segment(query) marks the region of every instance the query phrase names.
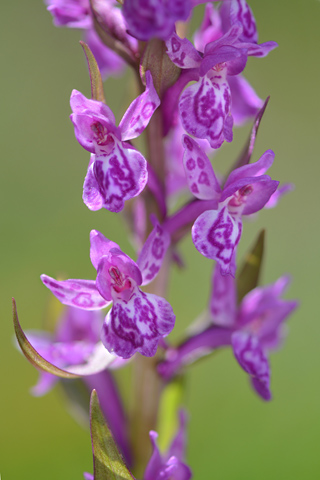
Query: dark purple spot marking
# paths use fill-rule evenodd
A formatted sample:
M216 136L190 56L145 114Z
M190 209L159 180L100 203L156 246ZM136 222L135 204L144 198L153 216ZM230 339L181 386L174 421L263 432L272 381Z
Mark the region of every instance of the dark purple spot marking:
M90 307L94 305L94 302L93 302L90 294L88 293L79 293L77 296L72 299L72 303L77 306L80 307Z
M200 157L197 158L197 163L199 168L202 169L204 168L205 164L204 160Z
M190 188L191 192L195 194L198 193L199 193L199 191L198 187L196 183L193 183Z
M141 113L143 118L147 119L151 118L151 117L156 106L155 103L151 102L147 102L144 106Z
M186 148L191 151L193 150L193 144L189 137L186 136L184 139L184 143Z
M163 255L164 251L164 244L162 239L158 238L156 238L153 243L152 246L152 255L157 259L161 259Z
M181 47L181 43L174 37L171 40L171 45L173 53L177 53L179 51Z
M196 167L195 160L193 158L189 158L186 163L186 166L188 170L192 170Z
M201 172L201 173L198 179L199 184L204 184L208 186L210 186L210 182L208 176L206 172Z

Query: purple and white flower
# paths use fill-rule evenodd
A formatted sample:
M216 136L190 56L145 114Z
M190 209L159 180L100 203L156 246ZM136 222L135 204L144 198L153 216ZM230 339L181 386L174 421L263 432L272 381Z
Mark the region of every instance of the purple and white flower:
M210 311L207 316L209 325L203 330L190 336L187 340L176 348L169 348L166 354L166 359L158 368L160 374L168 379L184 366L205 355L219 348L231 346L235 357L239 364L249 376L252 385L258 395L265 400L271 400L270 379L269 352L280 347L285 335L285 321L298 305L296 301L283 300L281 297L289 284L289 278L285 276L280 278L273 284L263 287L257 287L246 295L238 307L236 303L236 281L230 276L222 275L220 269L216 266L213 277L213 290L210 301Z
M236 169L229 175L222 190L220 186L208 157L204 153L196 142L188 136L184 136L183 140L185 148L184 163L189 187L194 196L201 200L212 202L212 209L208 209L199 216L193 225L192 232L193 243L201 254L208 258L214 259L220 264L221 270L224 274L230 273L234 276L235 270L231 261L236 247L240 240L242 229L242 216L253 214L263 208L277 188L279 182L272 180L269 176L264 174L273 163L274 153L270 150L266 151L256 163L246 165Z
M103 207L113 212L118 212L123 209L125 201L138 195L144 188L148 180L147 163L142 154L127 141L139 136L147 126L155 110L160 104L159 98L154 88L151 73L146 71L146 90L133 101L125 113L118 127L115 124L115 118L110 108L102 102L88 99L78 91L74 90L71 96L70 103L73 112L70 117L74 125L75 135L79 143L92 154L84 184L83 193L83 200L90 210L98 210Z
M134 37L143 41L147 41L151 38L156 37L165 40L170 36L174 29L175 22L179 20L187 20L192 8L195 3L203 3L192 0L125 0L123 4L123 15L127 23L129 33Z
M169 303L161 297L141 291L139 286L148 284L155 278L161 266L165 254L170 242L170 237L157 223L145 243L136 263L120 250L117 244L105 238L100 232L93 230L90 235L91 244L90 257L93 265L97 271L97 280L75 280L57 281L45 275L41 276L42 281L63 304L74 306L87 310L99 310L113 303L104 321L101 333L101 340L108 351L126 359L138 352L146 356L151 356L155 355L159 341L170 333L174 326L175 316Z
M196 49L189 40L179 38L174 32L166 43L169 57L177 66L184 70L177 86L172 87L172 92L175 97L179 96L183 88L191 81L197 82L186 88L180 98L179 107L183 126L188 133L198 138L205 138L209 141L212 148L219 148L224 140L228 142L232 141L233 114L237 124L243 123L247 118L256 114L262 102L244 78L238 77L245 67L248 56L265 56L278 45L274 42L269 42L259 45L255 41L257 35L249 35L249 25L255 20L249 21L246 14L238 15L235 21L235 13L230 17L230 11L222 6L223 17L219 15L210 3L206 8L203 24L195 37ZM172 98L168 95L169 103ZM225 26L228 19L228 28Z

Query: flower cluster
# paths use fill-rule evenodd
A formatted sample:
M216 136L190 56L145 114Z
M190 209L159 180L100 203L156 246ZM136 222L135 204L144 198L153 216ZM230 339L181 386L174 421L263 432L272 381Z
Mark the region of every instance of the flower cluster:
M282 186L266 174L275 159L274 151L268 150L257 160L251 163L257 132L268 101L263 102L242 74L249 56L265 57L278 45L273 41L258 43L257 25L252 10L245 0L229 0L205 3L203 20L192 41L184 36L185 28L200 0L46 0L56 25L82 29L86 33L84 47L89 67L92 99L75 90L71 94L71 119L77 141L91 155L83 187L83 201L90 210L96 211L102 208L115 213L123 212L136 252L136 262L123 252L119 245L95 229L90 233L90 258L96 273L94 280L79 279L57 280L46 275L41 276L42 282L67 309L54 334L50 336L39 331L23 333L15 312L15 326L19 343L27 358L42 370L39 382L33 389L34 395L43 395L57 382L53 374L68 378L80 376L87 390L95 389L98 393L103 413L127 464L145 475L144 480L189 480L192 472L185 462L185 414L180 412L180 428L166 454L161 454L157 445L156 420L161 395L194 360L222 347L231 348L239 365L248 375L255 391L264 400L271 400L269 352L279 347L284 337L284 323L297 306L297 302L281 298L289 282L288 276L283 276L274 283L263 287L258 285L263 249L261 245L255 266L239 274L237 268L237 247L241 239L243 218L251 217L262 209L276 206L281 196L293 188L289 183ZM205 322L192 328L183 341L176 345L165 339L174 328L176 316L167 298L168 275L171 264L183 265L178 243L189 232L197 252L215 262L209 307L205 314ZM112 111L104 100L102 78L119 72L126 63L132 70L140 93L133 99L118 125ZM212 165L212 158L225 143L233 141L233 127L253 120L251 137L225 178ZM134 390L136 412L128 419L111 370L126 365L130 359L135 362L138 373ZM116 474L114 478L133 478L110 440L98 445L99 454L108 444L111 449L100 462L113 471L114 463L121 464L122 474ZM101 423L98 404L93 393L91 408L91 424L94 456L96 460L95 444L102 432L109 433ZM101 480L94 459L95 475L85 474L85 479ZM175 201L183 191L185 203ZM94 430L95 421L100 422L98 430ZM135 434L140 441L129 441ZM140 147L146 138L146 149Z

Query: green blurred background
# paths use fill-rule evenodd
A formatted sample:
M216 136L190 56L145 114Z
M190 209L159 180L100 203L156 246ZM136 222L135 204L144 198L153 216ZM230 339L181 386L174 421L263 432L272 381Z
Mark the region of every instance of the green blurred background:
M82 186L89 156L76 142L69 116L69 96L74 87L89 96L89 80L79 41L80 31L54 28L50 15L41 1L19 0L1 3L1 57L1 142L2 158L1 187L1 352L1 435L0 472L3 480L30 479L34 480L81 479L83 471L93 471L89 432L75 423L65 410L57 388L46 397L33 399L28 390L36 382L37 373L14 347L10 297L15 296L23 328L41 328L44 310L50 296L39 280L40 273L52 275L64 274L72 278L93 278L94 272L89 259L89 232L93 227L120 244L127 253L133 254L121 218L105 211L92 213L81 203ZM259 228L267 228L267 246L263 277L264 283L272 282L284 273L291 273L294 279L287 298L298 298L302 305L289 322L290 334L283 349L271 357L273 401L265 405L250 389L246 376L236 363L230 351L225 351L192 368L187 386L186 403L190 413L188 457L196 479L318 479L320 474L319 437L319 296L319 144L319 37L320 3L315 0L283 2L251 0L250 4L257 19L261 41L276 40L281 46L266 59L249 59L246 75L262 98L271 95L271 100L260 131L255 152L255 160L269 147L276 152L276 160L270 174L282 182L295 182L296 190L284 198L275 210L267 210L259 214L257 221L245 224L240 254L252 243ZM198 254L189 239L181 245L189 268L185 272L174 271L171 278L170 300L177 315L176 337L203 309L208 299L211 263ZM120 118L134 93L129 71L123 79L109 79L104 86L107 100ZM234 142L221 150L215 160L216 167L226 171L247 137L249 125L235 132Z

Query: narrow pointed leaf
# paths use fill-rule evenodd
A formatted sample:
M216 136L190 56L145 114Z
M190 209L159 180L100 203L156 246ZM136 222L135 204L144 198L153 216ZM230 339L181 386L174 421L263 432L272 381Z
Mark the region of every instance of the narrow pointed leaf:
M19 323L15 300L13 298L13 320L16 337L22 351L25 356L33 366L41 370L62 378L75 378L94 374L99 372L110 366L113 362L119 358L115 355L108 352L100 341L97 343L92 353L85 364L73 365L68 368L62 369L49 362L38 353L28 340Z
M90 410L91 432L92 443L94 462L94 480L132 480L134 478L126 466L120 454L116 444L106 423L98 399L97 393L94 389L91 395Z
M228 174L225 178L227 179L232 171L240 167L249 163L253 152L258 131L262 118L264 114L270 98L270 95L265 101L263 105L257 114L253 124L252 129L246 144L240 156Z
M89 70L91 87L91 96L93 100L101 101L105 103L105 100L103 88L103 84L100 71L96 60L92 52L86 43L82 41L78 42L81 44L87 60Z
M257 239L253 247L246 255L243 265L237 278L237 291L238 303L253 289L257 287L259 280L263 258L264 248L265 230L262 230L259 234Z
M13 307L13 318L15 333L19 344L22 351L31 364L38 368L42 370L60 377L67 378L76 378L77 376L52 365L51 363L47 361L41 356L38 353L31 345L23 331L19 322L18 317L15 299L12 299Z

